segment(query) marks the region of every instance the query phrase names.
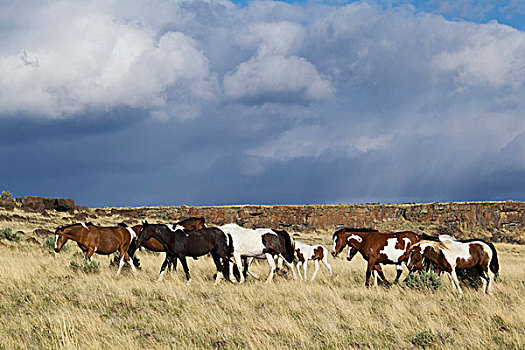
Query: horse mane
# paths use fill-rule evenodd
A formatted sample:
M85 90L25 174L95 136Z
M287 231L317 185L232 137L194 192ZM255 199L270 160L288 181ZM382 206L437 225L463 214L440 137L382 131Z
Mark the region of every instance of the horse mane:
M436 236L434 236L423 233L421 236L422 238L422 240L430 241L434 241L435 242L439 241L439 238Z
M376 229L368 228L344 228L344 230L346 230L354 232L380 232Z
M60 226L59 229L63 229L61 230L68 228L78 225L82 225L82 223L75 223L73 224L66 225L64 226ZM87 224L93 225L93 223L91 222L87 222L84 224L89 225Z
M341 232L349 232L347 231L354 232L359 232L366 233L379 232L378 230L370 228L353 228L346 227L339 229L333 234L332 239L334 239L337 234Z
M119 223L116 225L122 227L127 228L128 226L126 223L122 222L120 223Z
M201 222L205 223L205 221L204 217L189 217L187 218L183 218L176 223L177 224L182 224L191 221L203 221Z

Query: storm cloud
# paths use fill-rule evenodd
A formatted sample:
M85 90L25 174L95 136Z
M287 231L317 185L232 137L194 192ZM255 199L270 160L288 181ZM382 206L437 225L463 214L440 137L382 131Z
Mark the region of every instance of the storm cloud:
M3 3L0 8L0 157L2 166L1 185L16 195L67 196L89 206L184 204L196 205L260 203L277 204L487 200L525 200L525 117L525 33L517 27L489 20L494 9L488 1L476 14L474 5L459 9L443 1L432 7L390 6L361 2L339 5L253 1L241 6L225 1L158 1L118 1Z

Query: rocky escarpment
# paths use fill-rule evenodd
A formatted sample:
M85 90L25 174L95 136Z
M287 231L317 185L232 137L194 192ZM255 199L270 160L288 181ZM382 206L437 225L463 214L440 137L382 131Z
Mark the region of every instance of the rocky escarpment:
M173 222L185 217L202 216L209 225L220 225L226 223L237 223L246 227L261 227L282 228L295 232L324 234L331 234L336 229L344 226L355 227L366 227L389 231L411 230L431 234L447 233L462 238L484 238L492 241L525 244L525 203L512 201L500 202L431 203L425 204L370 204L348 205L283 205L267 206L253 205L231 206L168 206L129 208L101 208L93 209L75 205L74 200L66 199L31 197L24 197L19 199L0 202L0 228L9 226L16 230L28 225L30 229L43 228L53 231L59 225L82 221L90 221L104 225L120 223L135 224L147 219L151 222Z
M430 234L452 234L460 238L485 238L493 241L525 244L525 202L474 202L384 205L380 204L348 205L329 205L265 206L248 205L240 206L199 207L179 206L172 207L116 208L105 210L104 214L131 218L137 221L148 218L168 220L176 220L182 217L197 216L205 217L208 223L218 225L225 223L234 222L247 227L260 227L285 228L292 231L309 232L330 231L344 226L357 227L368 227L391 231L402 230L424 231ZM103 210L99 208L98 213L102 214Z

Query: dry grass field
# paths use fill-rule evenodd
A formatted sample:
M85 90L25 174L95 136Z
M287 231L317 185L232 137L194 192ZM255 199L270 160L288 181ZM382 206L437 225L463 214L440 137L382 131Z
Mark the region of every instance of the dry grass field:
M135 278L127 269L121 276L115 276L116 267L110 266L110 257L94 256L101 266L98 274L74 272L70 267L73 253L80 250L74 242L68 242L69 249L58 254L51 252L44 247L27 243L24 238L19 242L1 241L7 245L0 247L0 349L90 349L94 348L161 349L388 349L525 349L525 246L497 244L500 260L500 281L495 284L495 293L492 297L465 287L463 297L458 296L446 280L436 292L411 290L400 286L364 288L365 262L358 256L349 263L342 257L330 260L335 274L332 280L323 265L315 282L292 281L290 274L277 276L271 284L251 278L243 285L224 282L217 286L213 286L214 265L209 257L188 260L193 282L187 286L181 269L175 273L167 274L163 282L155 281L164 255L139 252L142 267ZM0 229L8 227L27 232L42 226L49 228L66 219L60 216L41 218L26 215L22 220L0 223ZM329 246L330 232L313 235L301 234L301 240L321 242ZM252 264L252 270L266 279L268 271L267 263L261 262ZM387 276L391 281L395 274L394 268L386 267Z
M486 296L477 291L466 289L462 299L456 295L447 280L437 292L421 292L395 287L391 288L377 287L368 289L364 287L364 263L360 257L349 263L343 258L331 259L335 274L331 281L326 270L321 270L315 282L293 281L287 276L277 276L273 284L251 279L243 286L226 282L213 286L213 265L209 257L189 261L193 282L188 287L181 271L167 275L164 282L155 281L163 256L141 252L142 267L136 278L128 271L117 277L115 267L109 267L109 257L96 256L101 268L98 274L74 273L69 266L72 254L79 249L69 241L69 251L58 254L47 252L41 247L20 243L12 243L0 249L0 294L0 349L65 348L69 349L108 348L135 348L286 349L399 349L418 348L525 349L525 246L499 245L502 279L495 285L495 296ZM265 277L267 273L267 264L260 263L253 266L254 271ZM387 269L388 277L393 278L394 269Z

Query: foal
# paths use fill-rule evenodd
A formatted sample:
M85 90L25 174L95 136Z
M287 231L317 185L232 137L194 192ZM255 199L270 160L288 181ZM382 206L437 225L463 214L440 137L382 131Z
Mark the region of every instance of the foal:
M304 280L307 280L307 264L309 260L313 260L314 262L315 269L311 279L313 281L318 273L319 267L319 261L322 261L330 273L330 278L333 275L331 266L328 262L328 257L329 253L328 249L321 245L309 245L299 240L295 240L295 250L298 261L296 265L298 274L301 279L303 279L302 275L301 277L300 266L304 263Z
M137 242L137 247L139 247L151 238L154 238L162 244L166 253L166 258L161 267L159 278L161 281L163 276L168 260L172 259L176 270L177 259L181 261L188 283L192 282L186 260L186 256L197 257L210 253L212 256L217 269L215 284L217 284L229 270L229 258L231 255L230 238L217 228L207 228L195 230L178 229L174 230L169 226L164 224L149 224L144 221Z

